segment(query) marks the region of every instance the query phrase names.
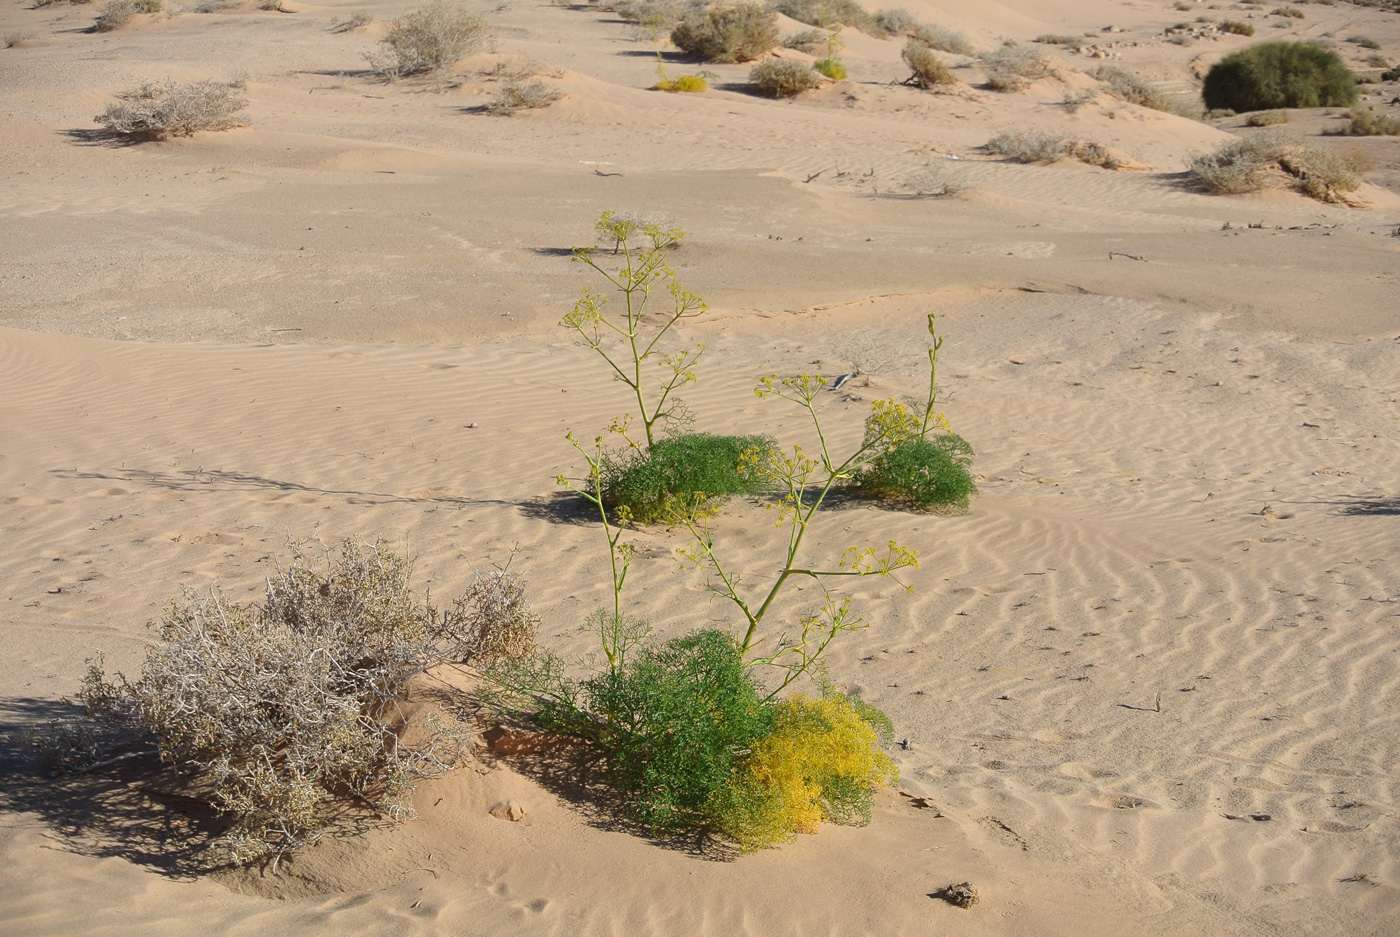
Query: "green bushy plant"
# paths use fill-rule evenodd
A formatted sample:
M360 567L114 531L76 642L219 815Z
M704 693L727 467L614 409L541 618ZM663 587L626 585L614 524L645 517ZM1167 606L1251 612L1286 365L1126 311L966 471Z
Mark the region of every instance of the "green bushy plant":
M664 76L652 87L656 90L671 92L696 93L708 90L708 82L702 74L687 74L672 78Z
M708 61L723 63L744 62L759 58L778 45L777 13L756 3L738 3L691 7L670 33L671 40L681 51Z
M755 65L750 71L749 82L754 85L761 94L774 98L791 97L820 86L822 76L810 65L800 62L777 59L769 59Z
M441 71L450 68L466 56L485 48L490 40L490 30L480 18L470 14L461 6L442 0L437 0L427 6L392 20L381 43L384 51L367 56L372 69L383 78L389 79Z
M1230 109L1238 113L1284 108L1304 108L1355 105L1358 94L1355 77L1336 52L1311 43L1267 42L1228 55L1210 69L1204 81L1202 96L1207 109Z
M410 724L402 709L411 679L448 660L494 665L531 658L538 620L523 598L523 586L507 571L481 577L448 609L438 611L410 589L411 565L378 543L363 546L347 539L336 557L326 550L319 564L295 544L291 562L269 578L263 605L232 603L216 586L205 598L190 593L172 605L160 623L159 640L148 648L139 680L107 679L99 663L91 665L79 697L85 715L73 723L51 726L35 738L40 748L56 756L57 767L86 770L99 762L103 738L150 746L162 761L197 780L193 793L229 819L229 828L209 848L210 864L273 859L315 841L347 814L365 808L391 821L413 816L409 798L417 780L450 770L464 749L467 733L435 717Z
M621 511L638 523L677 522L698 511L708 510L718 500L737 494L757 494L762 488L761 480L748 467L742 458L749 450L770 451L774 445L771 439L761 436L717 436L705 434L686 434L658 440L647 449L629 448L618 454L605 454L603 466L603 501L614 514Z

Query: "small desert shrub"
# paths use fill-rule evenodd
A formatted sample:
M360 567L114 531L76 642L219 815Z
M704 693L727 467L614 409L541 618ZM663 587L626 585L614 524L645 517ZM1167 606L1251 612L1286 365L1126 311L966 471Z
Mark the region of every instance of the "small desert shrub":
M1225 20L1220 25L1221 32L1246 36L1253 36L1255 31L1254 26L1244 21Z
M1396 67L1389 69L1380 76L1380 80L1384 82L1395 81L1400 81L1400 66L1396 66Z
M1379 42L1371 38L1363 36L1350 36L1346 41L1357 45L1363 48L1374 51L1379 51L1383 48Z
M877 34L881 32L873 17L855 0L779 0L773 5L777 11L795 20L811 25L829 28L837 24L853 27L869 34Z
M508 81L500 87L487 107L492 112L508 114L520 109L531 109L545 107L562 97L561 92L539 79L525 81Z
M1078 109L1091 102L1097 97L1097 93L1089 90L1083 90L1081 91L1066 91L1063 96L1062 103L1070 113L1075 113Z
M753 743L752 751L737 772L736 782L720 790L714 812L718 828L747 852L793 842L799 833L814 834L822 821L862 827L870 823L874 792L898 781L898 771L892 759L878 747L883 740L887 745L893 731L887 718L875 708L829 688L817 699L798 692L773 706L775 724L771 732Z
M671 40L681 51L708 61L727 63L749 61L760 57L778 45L777 13L754 3L692 7L671 32Z
M920 23L908 31L908 36L934 49L952 54L970 56L975 54L976 49L964 34L939 25Z
M0 38L0 45L7 49L17 47L34 38L34 34L15 31L4 33Z
M900 180L907 190L904 197L915 198L932 198L955 197L961 195L966 188L962 181L942 165L930 163L921 168L907 174ZM863 368L856 364L856 370L869 373L869 367Z
M835 58L825 58L811 63L814 69L826 77L835 80L844 80L848 74L844 64Z
M1190 164L1191 177L1202 189L1213 194L1236 194L1257 191L1268 186L1273 179L1282 178L1291 188L1321 201L1332 202L1344 201L1344 194L1355 190L1360 186L1359 167L1356 161L1279 130L1264 130L1246 137L1228 142L1212 153L1195 157Z
M290 564L268 579L264 605L238 605L216 588L205 598L191 594L173 604L161 622L159 641L148 649L139 681L107 680L99 664L91 665L79 697L86 715L74 724L53 726L38 740L77 769L97 753L93 735L120 730L153 744L164 762L199 779L198 795L231 820L231 828L210 846L210 861L240 864L274 856L316 841L348 808L366 806L391 820L412 816L409 797L417 780L450 770L466 742L465 734L435 719L417 720L411 729L402 711L410 680L436 664L459 659L490 666L530 658L538 619L524 602L521 584L506 571L479 578L451 609L440 613L410 591L410 564L381 546L345 541L337 558L327 550L319 563L307 559L296 546Z
M467 55L483 49L490 39L489 29L481 19L444 0L438 0L426 7L392 20L381 43L384 52L368 56L371 66L377 74L388 79L443 70L451 67Z
M700 74L688 74L670 78L663 78L654 85L654 89L671 92L687 92L696 93L708 90L708 84L704 76Z
M1355 77L1335 52L1310 43L1267 42L1228 55L1211 68L1204 81L1202 96L1208 109L1228 108L1240 112L1285 108L1303 108L1354 105L1358 95Z
M358 11L347 19L333 24L330 31L337 33L347 32L363 28L373 21L374 14L367 11Z
M188 85L177 85L172 82L147 83L120 95L118 103L109 104L103 113L94 118L110 133L157 140L173 136L188 136L200 130L224 130L237 125L232 115L245 107L247 102L227 84L210 80Z
M1170 111L1172 107L1168 99L1152 85L1133 73L1119 67L1106 66L1096 69L1091 76L1105 83L1113 93L1126 100L1137 105L1161 111Z
M759 63L752 68L749 77L750 83L756 86L760 93L772 97L791 97L820 85L822 76L810 66L801 62L774 59L770 59Z
M1345 135L1366 136L1400 136L1400 118L1384 115L1379 115L1369 110L1353 109L1345 115L1349 120L1348 125L1340 132Z
M1272 11L1271 15L1295 19L1305 19L1305 13L1292 7L1282 7Z
M996 51L981 56L987 68L987 85L992 91L1013 92L1023 90L1032 80L1053 75L1053 66L1049 59L1037 50L1012 43L1008 43Z
M828 44L828 33L820 29L810 29L785 38L782 43L783 47L812 54L824 51Z
M914 15L905 9L884 9L874 13L871 18L875 27L886 36L894 37L904 35L919 25Z
M913 73L905 82L926 90L956 84L957 80L947 68L939 60L932 49L912 37L906 43L901 54L903 60Z
M689 434L656 440L648 450L626 450L624 454L605 458L602 471L603 503L615 513L625 511L628 517L639 523L678 522L696 513L711 510L714 503L736 494L755 494L761 489L761 479L751 471L746 454L752 450L761 458L773 451L774 441L764 436L716 436L704 434Z
M1083 37L1073 35L1053 34L1048 34L1035 37L1034 42L1041 44L1058 45L1077 50L1087 44L1087 40Z
M615 11L624 21L638 26L653 27L659 30L669 30L681 19L686 5L680 0L625 0L615 7Z
M1089 165L1093 165L1110 170L1118 170L1122 164L1118 157L1107 147L1095 141L1089 140L1076 140L1067 145L1064 150L1064 155Z
M1006 131L990 139L984 146L988 153L1005 156L1018 163L1053 162L1063 156L1067 141L1065 136L1034 131Z
M972 447L960 436L952 432L910 439L886 451L866 466L858 480L859 487L867 496L904 503L924 510L967 511L970 497L978 490L969 470L973 455Z
M114 30L129 22L133 15L159 12L162 8L162 0L108 0L100 10L93 27L94 31L101 32Z
M1286 110L1270 110L1251 112L1246 119L1246 125L1250 127L1266 127L1290 122L1290 117Z
M631 818L655 833L673 833L716 825L716 808L754 742L770 733L774 718L732 636L720 631L704 630L659 646L642 648L619 668L584 681L578 694L582 708L558 706L544 708L537 717L545 727L572 732L586 725L585 731L606 759L606 775L611 785L627 796Z

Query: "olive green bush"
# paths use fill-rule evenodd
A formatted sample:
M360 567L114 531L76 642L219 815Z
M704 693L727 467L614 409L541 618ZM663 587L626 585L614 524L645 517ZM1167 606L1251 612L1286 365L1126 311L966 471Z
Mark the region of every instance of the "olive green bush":
M1356 103L1358 93L1355 77L1335 51L1311 43L1267 42L1228 55L1210 69L1203 83L1202 96L1207 109L1229 109L1239 113L1262 110L1340 106L1349 107Z
M870 497L902 503L924 510L966 512L971 498L978 491L969 469L974 454L971 446L959 435L948 432L908 440L881 453L865 467L858 480L860 490Z
M1380 114L1364 109L1353 109L1345 115L1348 121L1347 125L1339 132L1344 135L1365 136L1400 136L1400 118Z
M671 41L681 51L708 61L720 63L747 62L761 57L779 44L777 13L756 3L739 3L691 7L671 32Z
M903 82L925 90L930 90L957 85L957 80L929 46L911 37L906 43L901 53L902 60L911 69L911 75Z

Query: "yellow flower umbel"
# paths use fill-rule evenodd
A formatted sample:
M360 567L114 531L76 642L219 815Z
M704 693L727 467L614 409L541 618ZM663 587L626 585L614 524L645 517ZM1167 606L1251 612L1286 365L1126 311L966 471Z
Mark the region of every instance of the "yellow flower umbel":
M830 690L817 699L798 692L775 704L776 724L773 733L756 743L737 782L724 792L727 802L716 810L722 828L746 853L794 841L798 833L816 834L821 821L861 827L869 823L874 791L898 781L898 771L892 759L879 748L880 737L874 726L884 723L883 714L861 701Z

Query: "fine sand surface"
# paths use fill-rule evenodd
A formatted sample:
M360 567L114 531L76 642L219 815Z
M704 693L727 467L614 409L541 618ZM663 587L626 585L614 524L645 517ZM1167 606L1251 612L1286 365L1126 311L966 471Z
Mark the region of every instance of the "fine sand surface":
M0 610L7 653L0 658L0 935L358 934L766 935L1384 935L1400 926L1400 200L1400 138L1317 138L1326 145L1365 150L1375 167L1355 206L1326 205L1283 191L1222 199L1190 190L1184 161L1229 139L1242 120L1203 124L1101 96L1071 114L1060 102L1098 64L1121 65L1177 91L1244 37L1169 44L1162 30L1199 14L1257 22L1256 40L1329 36L1360 69L1365 52L1341 40L1362 33L1400 60L1400 16L1338 2L1274 29L1266 8L1177 11L1169 2L907 2L920 18L962 30L981 48L1047 34L1101 33L1103 62L1051 47L1063 74L1011 96L985 91L979 66L950 56L965 87L939 96L900 86L899 43L846 32L849 80L784 103L745 94L746 66L713 66L715 89L699 96L653 93L655 59L612 13L519 0L477 7L499 39L445 81L375 82L362 61L406 0L141 16L114 33L89 34L94 7L3 5L0 30L34 37L0 53ZM827 828L793 846L727 862L618 829L605 808L576 797L556 760L490 756L418 789L418 821L322 843L269 872L196 873L181 840L191 821L138 770L42 781L17 758L19 732L58 711L92 655L134 673L154 620L184 585L255 599L287 536L382 537L415 556L418 582L447 597L511 554L544 621L541 642L568 657L590 650L576 626L609 596L602 536L559 495L553 477L582 471L563 433L592 437L628 404L591 355L556 325L590 277L568 258L606 208L652 213L690 233L672 259L683 282L712 306L679 337L708 347L687 401L702 432L767 431L786 444L811 442L797 411L751 393L760 374L873 372L822 398L824 423L839 446L857 440L871 399L919 392L927 312L945 336L939 375L952 425L974 445L980 494L961 518L838 504L809 535L813 561L894 538L921 551L913 595L864 580L851 590L871 626L833 648L831 675L886 710L896 725L901 787L882 796L868 829ZM91 135L93 113L140 80L247 77L245 128L124 147ZM626 600L665 637L733 620L699 573L676 562L680 532L642 529ZM1100 141L1134 159L1138 171L1009 164L979 149L997 131L1031 127ZM738 500L713 520L714 536L755 583L769 573L780 534L760 503ZM549 108L502 117L480 111L510 70L534 72L565 94ZM952 172L960 198L911 198L910 177ZM976 884L982 903L964 911L929 896L960 880ZM336 34L328 28L361 8L377 16L368 28ZM505 797L529 810L516 824L486 814ZM1394 83L1374 87L1367 103L1396 114ZM1315 112L1294 122L1312 135L1340 122ZM787 614L807 611L811 589L793 592Z

